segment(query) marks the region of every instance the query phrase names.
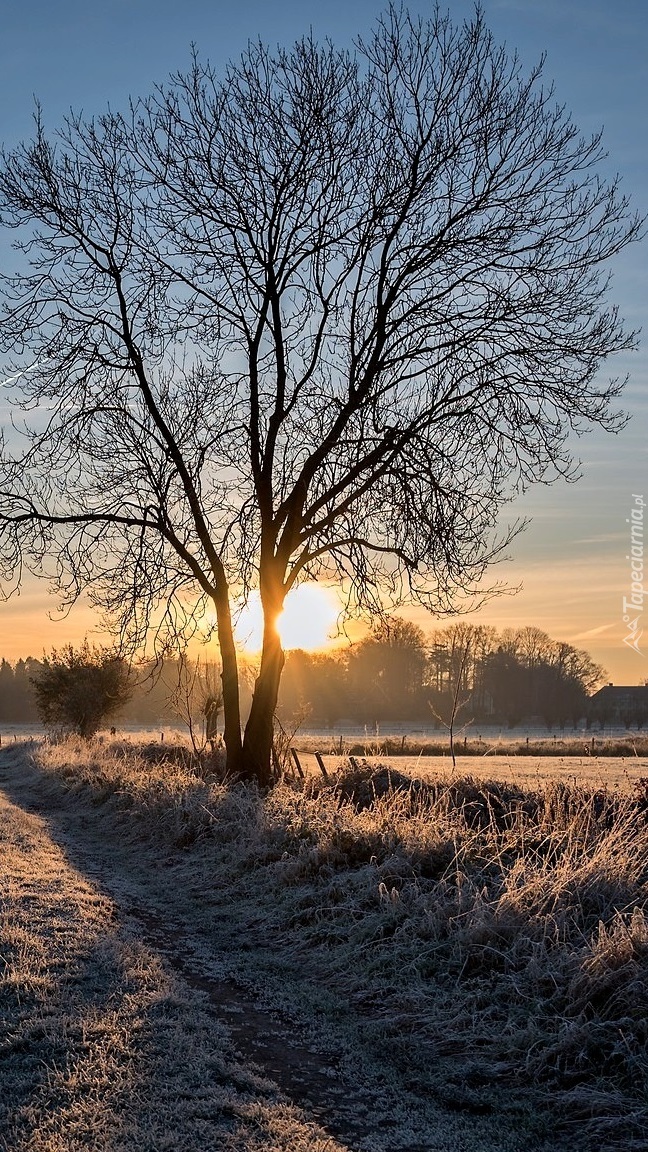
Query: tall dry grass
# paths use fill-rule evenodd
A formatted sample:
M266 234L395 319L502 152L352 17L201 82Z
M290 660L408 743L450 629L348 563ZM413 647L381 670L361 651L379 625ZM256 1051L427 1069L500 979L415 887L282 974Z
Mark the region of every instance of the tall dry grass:
M283 783L265 796L252 788L200 778L180 756L163 760L116 745L87 749L45 745L36 755L42 769L94 804L104 804L107 820L172 847L194 845L185 862L194 887L204 883L215 913L245 947L264 956L295 978L286 995L306 995L299 980L317 988L323 1010L345 1017L358 1042L417 1091L434 1094L452 1107L485 1112L518 1110L578 1148L645 1149L648 1145L648 799L644 785L631 796L560 783L537 789L467 778L424 782L365 764L339 772L330 782Z

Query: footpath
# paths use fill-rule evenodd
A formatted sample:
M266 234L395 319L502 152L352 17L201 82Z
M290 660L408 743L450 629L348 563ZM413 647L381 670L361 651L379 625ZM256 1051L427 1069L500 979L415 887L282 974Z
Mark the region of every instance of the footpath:
M187 869L155 848L117 836L100 814L40 773L23 748L0 750L0 1152L207 1152L484 1152L522 1152L515 1138L504 1138L489 1120L450 1113L428 1101L403 1098L379 1069L368 1068L340 1056L344 1039L319 1036L315 1019L287 1020L263 995L232 975L231 948L207 917L201 922L189 896L177 882Z

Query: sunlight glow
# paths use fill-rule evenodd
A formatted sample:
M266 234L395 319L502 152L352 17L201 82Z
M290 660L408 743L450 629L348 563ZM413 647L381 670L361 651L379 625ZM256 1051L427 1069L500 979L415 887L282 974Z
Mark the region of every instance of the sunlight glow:
M329 646L335 630L340 605L334 593L324 586L312 583L300 585L287 596L284 610L278 621L278 629L284 649L316 650ZM262 644L263 624L261 604L258 593L254 593L240 614L236 627L236 635L239 642L245 649L252 652L260 650Z

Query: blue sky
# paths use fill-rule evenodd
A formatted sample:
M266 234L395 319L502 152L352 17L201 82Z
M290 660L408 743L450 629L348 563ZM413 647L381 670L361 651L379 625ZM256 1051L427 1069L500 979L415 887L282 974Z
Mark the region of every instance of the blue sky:
M355 33L367 31L383 4L369 0L317 2L313 0L223 3L219 0L55 0L3 0L0 45L0 138L9 146L30 132L34 96L42 103L47 127L53 130L70 107L90 115L110 104L117 109L175 70L187 68L191 41L217 66L239 53L250 37L284 43L312 29L315 34L349 46ZM627 587L626 524L633 493L648 495L648 380L644 337L642 350L607 366L607 375L632 375L625 402L632 419L627 429L615 437L594 433L574 446L583 463L583 478L574 486L562 484L534 490L512 507L512 515L530 514L534 523L512 548L512 561L495 575L524 589L519 595L495 601L479 617L502 626L532 623L559 637L588 648L608 669L614 681L632 683L648 677L648 598L644 615L643 657L625 647L621 605ZM517 50L527 67L546 53L545 74L584 132L604 127L608 176L619 172L639 211L648 212L648 4L643 0L484 0L484 12L496 39ZM0 607L0 654L24 654L34 627L45 637L36 647L61 641L61 625L52 636L45 615L46 596L41 588L30 590L12 607ZM614 269L612 296L630 325L648 330L647 242L625 253ZM473 10L464 0L453 0L447 5L457 20ZM432 6L418 2L409 7L425 15Z

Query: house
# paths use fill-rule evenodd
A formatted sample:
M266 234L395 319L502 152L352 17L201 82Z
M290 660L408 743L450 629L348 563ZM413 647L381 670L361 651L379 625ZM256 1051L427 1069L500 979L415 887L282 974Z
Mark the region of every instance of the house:
M589 698L588 713L588 724L598 721L602 725L642 726L648 722L648 685L628 686L609 684L602 688Z

